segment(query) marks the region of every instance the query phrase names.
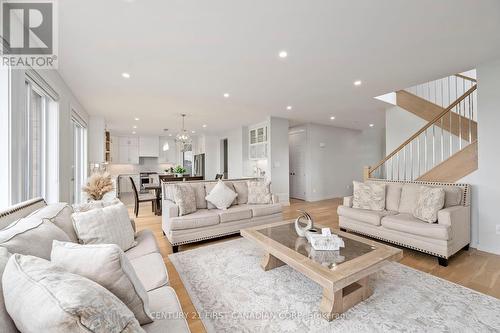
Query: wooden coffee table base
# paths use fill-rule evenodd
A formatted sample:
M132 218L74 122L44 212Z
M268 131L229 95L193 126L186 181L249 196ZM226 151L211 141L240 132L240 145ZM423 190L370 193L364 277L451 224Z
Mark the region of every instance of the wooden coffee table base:
M365 300L371 296L373 292L369 286L369 277L365 277L341 290L333 291L327 288L323 288L323 296L320 305L320 310L326 320L331 321L339 317L343 313L355 305Z
M346 287L340 290L334 291L328 288L323 288L323 296L320 305L320 310L324 319L331 321L339 317L343 313L355 305L369 298L373 293L369 286L369 276L366 276ZM271 254L266 253L262 261L261 266L265 272L287 264L285 263Z

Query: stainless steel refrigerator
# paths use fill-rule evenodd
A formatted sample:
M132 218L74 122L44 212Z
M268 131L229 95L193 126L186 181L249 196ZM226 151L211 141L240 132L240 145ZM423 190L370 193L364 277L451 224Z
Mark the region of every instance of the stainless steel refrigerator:
M197 154L199 155L194 155L194 161L193 176L202 176L205 180L205 154Z

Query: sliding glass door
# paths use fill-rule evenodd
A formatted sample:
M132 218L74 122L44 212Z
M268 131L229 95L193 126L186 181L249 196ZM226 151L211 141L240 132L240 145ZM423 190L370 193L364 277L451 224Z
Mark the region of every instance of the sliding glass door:
M87 178L87 124L80 118L76 112L73 112L72 121L73 157L72 166L73 172L71 185L72 189L72 203L81 203L85 200L82 194L82 190Z

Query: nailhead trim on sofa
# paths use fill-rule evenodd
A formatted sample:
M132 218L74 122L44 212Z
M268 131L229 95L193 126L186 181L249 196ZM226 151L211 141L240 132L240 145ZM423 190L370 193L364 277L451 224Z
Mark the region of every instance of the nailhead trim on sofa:
M41 202L45 203L45 200L42 198L37 198L30 201L26 202L26 204L16 207L0 213L0 218L6 217L17 212L27 208L31 206Z
M240 234L240 231L234 231L232 232L228 232L214 235L210 236L203 237L188 241L180 242L174 243L176 244L170 244L173 246L183 245L205 240L227 236L231 235Z

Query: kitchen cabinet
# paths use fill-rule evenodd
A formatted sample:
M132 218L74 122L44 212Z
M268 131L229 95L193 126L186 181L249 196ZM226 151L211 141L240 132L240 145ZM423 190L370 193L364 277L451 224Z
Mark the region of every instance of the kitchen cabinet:
M118 147L118 151L117 162L112 163L125 164L139 164L139 150L138 139L135 137L126 137L120 136L122 137L118 137L119 146Z
M140 157L159 157L160 148L159 141L159 137L157 136L140 136L139 138L139 142L138 153Z
M120 194L123 193L132 193L133 189L130 179L131 176L133 180L135 185L138 190L140 189L140 177L137 173L133 175L120 175L119 180L119 190Z

